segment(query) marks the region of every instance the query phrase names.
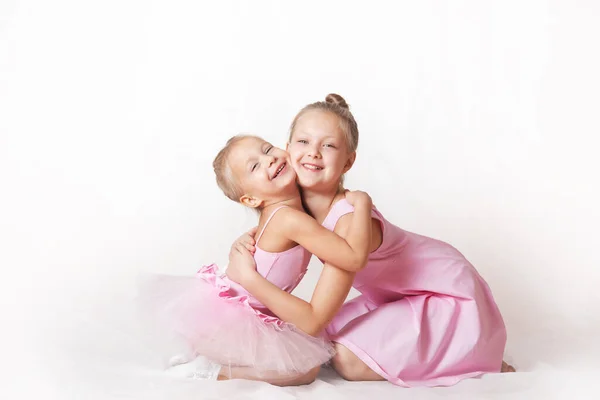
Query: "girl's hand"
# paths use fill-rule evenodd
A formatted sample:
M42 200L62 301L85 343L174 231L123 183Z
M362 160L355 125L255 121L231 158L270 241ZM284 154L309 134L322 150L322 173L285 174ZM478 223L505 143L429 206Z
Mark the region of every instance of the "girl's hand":
M369 208L372 206L372 200L370 196L365 192L356 190L358 191L345 191L345 197L348 203L356 207L358 205L363 205Z
M256 267L256 263L250 251L241 243L237 243L232 246L229 256L229 264L226 270L226 275L233 281L243 286L248 279L252 279L257 274Z
M247 232L242 235L232 244L231 250L232 252L237 245L241 245L245 248L251 253L254 254L255 252L255 241L254 237L257 232L258 226L251 229Z

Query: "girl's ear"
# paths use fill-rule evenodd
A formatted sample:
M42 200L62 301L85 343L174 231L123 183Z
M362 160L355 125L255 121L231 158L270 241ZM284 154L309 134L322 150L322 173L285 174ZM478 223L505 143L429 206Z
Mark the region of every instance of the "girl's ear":
M346 173L351 168L355 161L356 157L356 151L355 151L350 154L346 163L344 166L343 171L343 173Z
M244 205L251 208L256 208L260 207L263 203L263 200L257 198L250 195L245 194L240 197L239 202Z

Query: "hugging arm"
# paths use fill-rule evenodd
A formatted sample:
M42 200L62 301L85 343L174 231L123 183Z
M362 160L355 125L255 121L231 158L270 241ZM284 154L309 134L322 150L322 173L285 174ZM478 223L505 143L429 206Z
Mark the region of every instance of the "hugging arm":
M284 321L292 323L307 334L315 335L321 332L329 323L342 306L351 288L355 273L343 270L327 263L325 264L310 302L301 299L277 287L256 272L254 261L246 247L238 242L230 254L230 262L227 273L230 278L240 284L258 300ZM343 237L346 233L351 219L340 219L336 228L336 233Z
M291 209L286 210L286 212L280 213L285 220L280 225L281 235L300 245L325 262L330 263L349 272L355 272L363 268L367 264L371 240L371 217L372 201L368 194L359 191L347 192L346 198L354 205L354 213L345 233L344 237L327 229L306 213Z
M262 303L266 306L282 320L292 323L300 329L310 335L316 335L324 329L339 310L344 302L351 288L355 273L342 270L326 263L322 272L310 302L308 302L282 290L258 274L252 278L240 284Z

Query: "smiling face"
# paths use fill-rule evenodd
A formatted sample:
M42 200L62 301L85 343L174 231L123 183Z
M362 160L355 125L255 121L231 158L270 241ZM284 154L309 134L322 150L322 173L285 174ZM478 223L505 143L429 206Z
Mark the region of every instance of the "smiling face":
M306 112L297 120L288 145L289 156L293 167L296 172L299 185L303 188L318 190L337 190L343 175L353 164L356 153L349 151L345 134L340 127L339 117L330 112L315 110Z
M253 137L247 137L236 143L228 156L228 160L234 179L238 182L243 194L238 200L243 204L253 208L265 206L286 198L298 191L295 181L296 175L290 165L288 153L259 138Z

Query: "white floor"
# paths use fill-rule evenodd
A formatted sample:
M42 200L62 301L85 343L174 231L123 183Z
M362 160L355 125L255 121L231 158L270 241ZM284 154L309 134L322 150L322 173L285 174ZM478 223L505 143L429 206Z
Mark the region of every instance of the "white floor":
M47 333L47 345L39 352L38 373L27 371L20 378L27 386L17 392L23 394L29 390L43 392L47 398L74 399L130 399L134 400L163 399L176 400L199 399L362 399L436 399L441 397L455 399L600 399L600 367L597 361L600 357L600 348L595 335L589 331L584 335L557 326L541 328L534 332L512 332L507 349L507 360L518 368L518 372L511 374L494 374L464 381L453 387L441 388L400 388L386 382L346 382L329 369L322 371L317 381L308 386L281 388L264 383L238 380L221 382L201 381L175 377L164 371L160 360L145 347L132 335L125 320L128 312L123 306L109 305L100 312L82 304L66 307L58 314L49 317L57 322ZM27 385L28 381L36 384Z

